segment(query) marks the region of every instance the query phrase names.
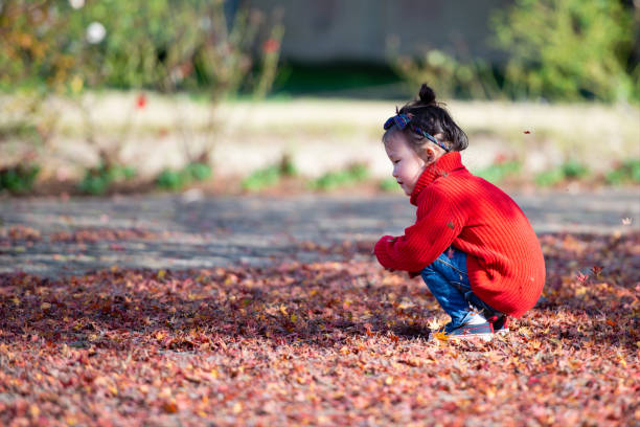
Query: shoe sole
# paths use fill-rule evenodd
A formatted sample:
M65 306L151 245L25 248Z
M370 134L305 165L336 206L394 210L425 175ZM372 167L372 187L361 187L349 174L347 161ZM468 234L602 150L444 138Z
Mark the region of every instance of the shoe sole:
M490 334L470 334L462 335L464 334L456 335L447 335L447 340L459 340L480 339L486 341L491 341L495 335L505 335L510 331L507 329L502 329ZM434 335L430 336L430 340L439 339Z
M486 341L490 341L493 337L494 334L468 334L464 335L452 335L448 336L448 340L469 340L478 339Z

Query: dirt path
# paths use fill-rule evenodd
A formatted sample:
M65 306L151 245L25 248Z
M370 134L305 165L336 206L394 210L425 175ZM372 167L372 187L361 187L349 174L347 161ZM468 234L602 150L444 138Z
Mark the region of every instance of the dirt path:
M233 265L263 265L288 259L309 262L319 259L341 259L341 252L359 244L367 245L384 233L398 234L413 221L415 211L404 196L385 196L348 197L341 195L308 195L275 198L260 196L204 198L198 194L189 193L181 196L145 196L102 199L74 199L64 202L54 199L10 199L0 201L0 272L22 271L53 277L115 267L163 269L203 268ZM574 194L559 192L513 195L539 234L560 232L583 233L623 233L640 231L640 198L637 190L624 190Z

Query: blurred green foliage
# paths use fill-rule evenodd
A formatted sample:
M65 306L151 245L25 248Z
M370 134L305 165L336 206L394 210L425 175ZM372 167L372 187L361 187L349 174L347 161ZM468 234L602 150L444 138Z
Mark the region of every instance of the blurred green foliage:
M631 159L623 162L617 167L607 173L605 177L607 183L612 185L633 184L640 184L640 159Z
M365 164L356 163L343 170L328 172L310 183L311 189L327 191L365 181L369 178L370 173L368 168Z
M573 159L567 161L562 164L561 169L564 176L569 179L580 179L584 178L588 176L590 172L589 168L583 163Z
M165 169L160 173L156 179L156 183L159 188L166 190L178 190L183 188L187 184L188 178L181 170L177 170Z
M280 170L282 175L288 177L293 177L298 175L298 169L295 164L292 157L288 154L284 154L280 162Z
M279 181L282 173L280 167L277 165L272 165L265 168L255 171L243 180L241 185L244 190L253 191L259 191L276 185Z
M260 46L258 34L266 20L260 12L239 9L232 20L228 20L224 0L185 0L180 2L169 0L150 0L143 2L124 0L63 1L57 0L30 1L22 0L0 1L0 34L3 40L0 44L0 88L13 91L17 86L30 87L43 85L59 92L79 93L84 87L147 88L166 92L178 89L215 88L211 95L227 95L250 85L263 94L268 91L273 80L283 31L279 22L269 23L266 41ZM254 72L259 67L262 73Z
M258 191L275 186L279 183L282 178L287 177L295 177L298 173L297 169L291 157L291 156L285 154L278 164L268 166L264 168L255 171L243 180L241 184L243 190L252 191Z
M392 43L388 46L390 61L396 71L413 91L423 83L428 81L440 98L461 98L492 99L499 98L502 94L492 66L485 60L477 59L462 61L441 50L435 49L429 50L420 59L396 54L397 47Z
M195 181L204 181L212 177L212 169L210 165L202 163L195 162L187 164L184 168L179 170L165 169L156 177L156 185L160 188L166 190L179 190L185 187Z
M559 101L597 100L608 102L627 101L640 102L640 67L633 53L640 51L640 8L618 0L515 0L510 7L494 11L489 23L494 33L490 42L506 54L505 63L490 63L481 58L471 58L458 52L452 53L436 49L429 50L420 58L398 55L398 40L390 39L387 47L391 64L398 74L413 89L428 81L440 96L468 99L545 99Z
M373 63L361 61L348 60L323 61L321 66L313 63L298 62L289 59L279 66L278 74L274 83L275 93L281 97L293 96L352 97L376 99L387 98L394 99L403 98L414 91L407 93L403 90L392 87L401 82L392 62L388 63Z
M542 171L536 174L534 178L534 183L539 187L552 187L557 185L565 180L565 176L562 169L558 167L548 170Z
M124 0L0 0L0 92L10 93L9 101L0 105L0 139L13 139L32 146L46 146L55 132L59 114L47 108L47 101L63 95L73 100L82 117L86 143L97 151L100 161L97 167L88 169L79 186L80 191L91 194L104 194L112 184L120 179L122 166L119 154L132 128L133 115L129 115L127 124L109 150L99 148L103 135L97 134L91 113L97 97L81 96L87 89L147 89L168 93L196 90L208 98L211 118L203 132L207 134L206 143L196 151L192 149L188 140L183 143L189 166L178 172L167 171L159 179L159 185L173 188L210 177L210 155L216 138L212 137L218 125L215 115L219 101L245 92L260 98L270 91L276 72L284 28L277 13L267 18L263 13L242 7L232 10L236 3L222 0L150 0L143 2ZM144 109L147 99L140 95L136 109Z
M211 166L207 164L199 163L195 162L189 164L184 168L185 174L195 181L204 181L212 177L212 170Z
M503 161L497 162L475 173L478 176L492 183L496 184L510 177L517 175L521 170L522 165L520 161L516 160L507 160Z
M83 178L78 184L78 188L83 194L98 195L104 194L116 183L133 179L136 175L135 169L126 166L110 165L101 162L97 167L87 169Z
M381 180L380 181L378 187L381 191L388 192L397 192L401 191L401 187L398 185L397 181L393 178L385 178Z
M515 4L506 10L496 11L492 19L496 45L506 51L509 57L505 73L504 90L514 98L536 98L543 97L555 100L573 100L593 98L604 101L617 101L640 100L640 68L631 55L638 32L638 10L635 19L632 11L635 6L626 6L619 0L515 0Z
M553 187L568 180L577 181L584 181L591 175L591 171L585 164L575 160L568 160L558 167L538 173L534 178L534 183L540 187Z
M0 191L5 190L15 194L22 194L30 192L33 188L34 182L40 171L40 167L38 165L30 164L20 164L15 166L0 169Z

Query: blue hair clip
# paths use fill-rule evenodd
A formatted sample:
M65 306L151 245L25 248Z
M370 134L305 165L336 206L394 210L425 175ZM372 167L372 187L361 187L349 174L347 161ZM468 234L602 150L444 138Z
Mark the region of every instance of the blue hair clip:
M397 114L391 117L385 122L384 126L384 130L388 130L394 125L400 130L402 130L409 126L410 130L425 137L440 147L447 152L451 151L445 144L439 141L434 137L428 133L424 131L419 127L411 123L411 117L406 114Z

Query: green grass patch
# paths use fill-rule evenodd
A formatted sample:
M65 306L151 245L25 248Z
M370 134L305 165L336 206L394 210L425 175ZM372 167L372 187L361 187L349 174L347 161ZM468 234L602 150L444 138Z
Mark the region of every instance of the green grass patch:
M393 178L386 178L379 181L378 187L381 191L388 192L400 192L402 191L396 180Z
M587 166L580 162L575 160L571 160L564 163L559 167L541 172L536 175L534 179L535 184L539 187L552 187L568 180L583 180L590 176L591 172Z
M517 175L521 169L521 163L516 160L510 160L493 164L488 167L477 172L475 175L495 184L503 181L507 178Z
M565 177L562 171L562 169L558 168L553 169L549 170L538 173L534 178L534 183L539 187L551 187L556 185L563 181L564 181Z
M363 164L354 164L343 170L328 172L317 179L311 182L310 187L315 190L327 191L365 181L369 178L370 174L368 167Z
M184 169L184 173L193 180L198 181L204 181L212 177L212 168L207 164L201 163L195 162L197 163L191 163L187 165Z
M279 165L273 165L268 167L255 171L242 181L242 189L249 191L259 191L276 185L280 181L281 175L281 171Z
M289 155L284 155L281 161L277 164L266 167L255 171L242 181L242 188L247 191L259 191L277 185L283 177L292 177L298 174L297 168Z
M183 188L195 181L204 181L212 177L212 169L210 165L198 162L194 162L187 165L181 170L164 169L156 178L156 184L160 189L176 191Z
M567 179L582 179L586 177L590 174L589 168L584 164L578 161L574 160L570 160L561 165L562 172Z
M40 171L40 166L33 164L18 164L18 165L0 169L0 190L7 190L12 193L17 194L22 194L29 193L33 188L34 183Z
M187 184L188 180L187 176L180 170L165 169L156 177L156 184L160 189L169 190L177 190L183 188Z
M608 184L612 185L635 184L640 184L640 159L631 159L622 163L606 174L605 179Z
M107 166L102 163L97 167L87 169L83 178L78 185L78 189L83 193L93 195L101 195L107 192L111 186L115 183L133 179L136 175L136 172L134 168L127 166Z

